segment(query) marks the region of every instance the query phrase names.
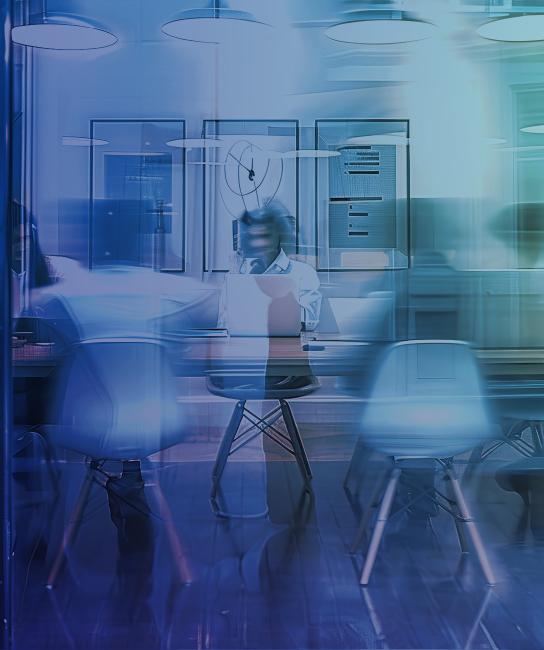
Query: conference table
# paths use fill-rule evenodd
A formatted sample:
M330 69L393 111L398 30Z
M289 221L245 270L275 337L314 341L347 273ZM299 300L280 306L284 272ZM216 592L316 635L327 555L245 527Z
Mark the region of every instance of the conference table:
M317 376L361 375L370 369L370 361L381 344L346 339L332 334L328 336L320 334L318 339L310 333L297 337L282 338L230 337L217 332L203 335L197 333L166 339L177 376L193 377L204 376L211 372L264 371L269 375L286 376L308 375L308 368ZM481 348L475 350L489 387L509 391L529 390L544 397L544 348L523 349L519 348ZM12 350L14 377L48 377L61 362L52 345L27 344Z

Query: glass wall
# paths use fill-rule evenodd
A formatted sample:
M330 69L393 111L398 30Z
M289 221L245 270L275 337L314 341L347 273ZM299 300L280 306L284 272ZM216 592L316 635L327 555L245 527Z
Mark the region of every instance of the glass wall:
M0 190L3 488L5 622L16 650L58 649L290 648L429 647L541 648L538 602L543 555L544 319L544 1L409 0L389 3L337 0L233 0L229 3L130 0L15 0L0 3L2 51ZM487 29L507 28L509 19L520 19L521 31L490 38ZM492 569L500 585L488 592Z

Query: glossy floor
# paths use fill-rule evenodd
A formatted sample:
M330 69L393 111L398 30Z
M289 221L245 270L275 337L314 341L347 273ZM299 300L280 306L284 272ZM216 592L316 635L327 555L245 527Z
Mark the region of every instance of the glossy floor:
M488 461L464 484L499 580L494 588L488 589L473 555L461 556L452 521L444 512L429 518L424 506L398 514L391 521L368 589L357 584L363 555L349 553L363 504L382 464L375 460L357 469L347 490L342 485L354 439L344 440L344 459L326 460L308 445L313 460L315 499L304 496L295 462L281 460L230 462L224 497L224 509L242 516L230 519L214 517L208 501L211 461L203 460L153 462L144 467L145 492L137 471L109 484L108 492L95 483L76 538L69 548L54 589L46 590L47 576L86 470L82 462L72 458L57 465L59 472L58 498L48 486L51 477L27 461L15 476L16 573L14 590L15 646L18 650L100 649L263 648L271 649L316 648L488 648L535 649L544 647L544 588L543 573L544 547L539 545L520 497L499 487L494 474L501 461Z

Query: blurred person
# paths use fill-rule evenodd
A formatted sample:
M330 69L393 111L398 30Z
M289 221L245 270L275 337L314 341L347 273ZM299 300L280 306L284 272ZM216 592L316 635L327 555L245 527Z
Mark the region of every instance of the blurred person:
M121 463L119 473L108 473L106 484L111 519L117 530L118 554L117 563L120 612L128 616L149 614L148 600L155 547L155 529L144 486L141 464L143 458L181 442L188 431L194 431L200 423L202 412L194 402L179 404L177 398L184 385L174 375L173 366L183 362L185 336L211 319L217 324L218 290L193 279L155 272L151 269L136 267L110 267L91 271L80 266L68 265L57 283L33 290L29 313L38 323L46 322L55 333L54 349L63 362L51 383L51 393L44 422L46 435L57 445L96 459L114 458L112 463ZM118 460L121 453L127 453L127 459ZM155 346L152 342L168 344Z
M155 272L149 268L125 266L105 267L95 270L89 270L77 265L70 265L69 272L64 273L55 284L35 289L31 295L31 306L27 314L47 320L68 343L91 338L151 336L158 339L182 336L192 330L216 326L218 310L218 289L191 278Z
M319 289L320 283L316 272L309 264L290 258L284 250L294 239L292 218L286 208L279 201L271 201L257 209L243 212L235 223L237 234L236 254L231 263L231 273L271 275L291 275L298 286L298 301L301 307L301 325L304 330L313 330L318 326L322 297ZM210 380L222 387L233 387L237 384L246 386L250 384L263 390L277 386L283 388L296 388L307 384L313 374L308 363L307 376L276 376L268 372L269 344L263 341L260 347L257 339L253 346L256 353L262 355L263 363L262 376L240 377L217 376ZM221 319L226 326L226 298L223 290L221 312Z
M313 330L318 326L322 297L319 289L320 283L316 272L309 264L290 258L283 249L293 238L291 218L286 208L277 201L273 201L258 209L244 212L238 219L239 247L234 271L243 274L290 274L296 281L299 287L299 302L302 309L301 322L305 330Z

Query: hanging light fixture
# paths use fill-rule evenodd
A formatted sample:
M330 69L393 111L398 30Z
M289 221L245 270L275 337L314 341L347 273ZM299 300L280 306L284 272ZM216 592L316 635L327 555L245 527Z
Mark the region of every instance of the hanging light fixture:
M521 132L527 133L540 134L544 134L544 124L537 124L535 125L527 126L520 129Z
M476 31L482 37L489 40L509 42L519 42L544 41L544 14L534 13L536 14L518 14L494 19L481 25Z
M268 158L273 159L285 159L308 158L328 158L340 156L340 152L324 149L298 149L296 150L291 150L283 152L271 151L265 152Z
M227 0L211 0L207 7L189 9L181 11L171 20L162 26L162 32L177 39L203 43L220 43L229 40L235 41L245 36L249 31L259 27L270 27L270 25L256 19L254 15L249 12L233 9L229 5Z
M45 2L42 13L31 17L31 22L12 28L11 35L12 41L25 46L53 50L89 50L105 48L115 44L118 40L116 36L94 21L83 19L71 14L60 14L47 12Z
M402 11L368 10L356 13L350 20L341 22L331 26L325 30L326 36L332 40L345 43L377 45L398 44L420 41L431 37L436 28L434 24L417 18L412 14Z
M395 145L400 146L409 144L410 140L405 132L391 132L393 133L376 134L351 137L346 140L346 144L351 145Z
M165 142L167 145L174 148L183 148L187 150L197 149L220 148L223 146L223 141L218 138L185 138L181 139L176 139Z
M109 144L109 141L101 139L84 137L78 136L63 136L61 141L64 146L88 147L95 146L103 146Z

